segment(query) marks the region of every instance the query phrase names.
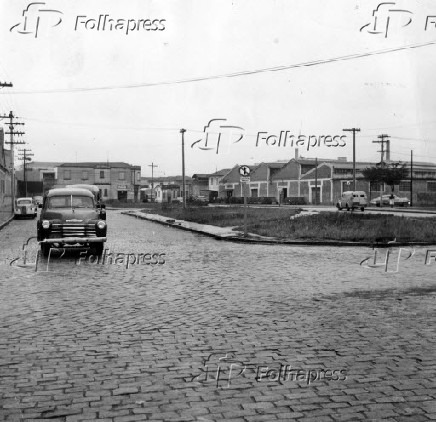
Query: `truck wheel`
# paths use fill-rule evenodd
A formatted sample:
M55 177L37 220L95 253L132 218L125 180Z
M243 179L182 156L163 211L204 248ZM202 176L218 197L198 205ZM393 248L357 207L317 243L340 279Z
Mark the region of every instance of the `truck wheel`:
M364 212L364 207L361 207L361 211Z
M338 202L336 205L336 207L337 207L339 211L343 209L342 208Z
M102 243L96 243L93 248L96 256L101 256L103 254L104 246L104 242L100 242Z
M50 244L44 243L42 243L41 246L41 252L44 257L48 257L50 250Z
M346 210L349 211L350 211L350 208L348 204L346 204Z

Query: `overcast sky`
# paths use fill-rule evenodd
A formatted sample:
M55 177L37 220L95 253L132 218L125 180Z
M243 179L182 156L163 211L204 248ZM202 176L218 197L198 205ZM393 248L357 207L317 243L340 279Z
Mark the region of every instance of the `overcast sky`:
M185 128L186 174L210 172L235 165L290 159L294 156L294 146L256 145L258 132L267 132L266 137L288 130L288 135L342 136L344 128L360 127L356 147L358 160L380 160L379 145L371 143L382 133L391 135L392 159L408 160L412 149L416 161L436 161L436 87L435 83L436 57L436 18L425 19L436 14L436 2L429 0L400 1L379 8L377 26L374 28L373 11L381 3L370 0L306 0L134 1L46 0L44 4L30 6L25 29L23 13L30 3L22 0L0 0L0 82L12 82L14 87L0 89L0 114L7 114L11 110L25 122L25 139L39 161L122 161L141 166L143 175L151 174L148 164L156 163L155 175L181 174L181 128ZM299 147L300 154L307 157L332 158L343 156L352 159L352 138L348 133L344 147ZM137 26L140 19L160 20L152 27L126 30L127 21ZM106 15L106 28L97 30L89 19L99 19L99 15ZM204 129L212 119L226 119L212 123L206 151ZM125 19L124 24L110 30L109 20ZM310 62L320 62L311 66L292 66ZM222 132L217 155L217 132ZM232 131L228 128L217 129L221 126L236 126ZM340 56L347 59L324 62ZM274 71L256 71L277 67ZM415 48L398 49L412 44Z

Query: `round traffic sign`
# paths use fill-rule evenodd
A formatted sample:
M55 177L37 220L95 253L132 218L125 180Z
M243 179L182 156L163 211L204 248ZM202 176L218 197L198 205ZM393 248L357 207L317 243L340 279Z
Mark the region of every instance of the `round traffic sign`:
M248 177L250 174L250 170L249 166L245 165L243 165L239 167L239 171L240 175L244 177Z

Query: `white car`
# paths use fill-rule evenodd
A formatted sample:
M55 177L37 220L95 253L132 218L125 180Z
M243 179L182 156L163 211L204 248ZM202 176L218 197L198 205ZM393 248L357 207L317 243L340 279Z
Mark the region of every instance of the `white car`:
M37 206L35 203L32 198L26 197L24 198L18 198L15 203L14 212L14 216L15 218L26 217L30 217L35 218L37 215Z

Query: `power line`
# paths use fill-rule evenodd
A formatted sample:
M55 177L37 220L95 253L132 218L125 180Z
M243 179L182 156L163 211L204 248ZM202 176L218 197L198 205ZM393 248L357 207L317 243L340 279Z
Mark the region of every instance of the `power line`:
M205 81L226 78L246 76L263 73L281 71L304 67L308 67L331 63L335 62L352 60L356 59L385 54L424 47L432 45L436 45L436 41L429 41L431 42L404 46L364 53L353 54L321 60L316 60L294 64L249 70L223 74L175 80L155 82L146 83L146 82L135 84L114 85L95 87L84 87L65 89L40 90L28 91L17 91L9 93L11 94L41 94L64 93L91 92L94 91L101 91L119 89L124 89L141 88L166 85L172 85Z

